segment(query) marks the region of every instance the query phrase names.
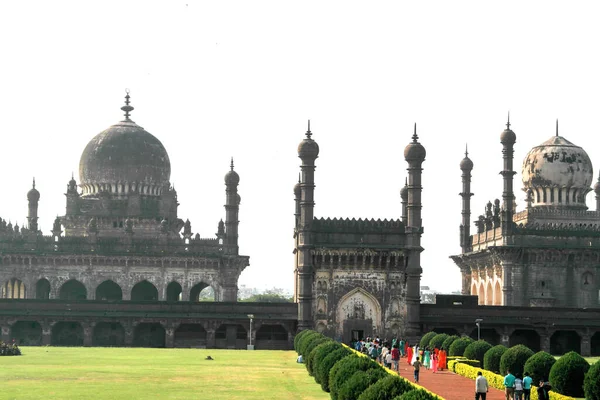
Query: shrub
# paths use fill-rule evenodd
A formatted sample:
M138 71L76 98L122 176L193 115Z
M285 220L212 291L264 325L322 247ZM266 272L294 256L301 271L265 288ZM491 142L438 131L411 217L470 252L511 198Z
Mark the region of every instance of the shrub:
M331 341L327 341L320 344L312 350L308 357L311 359L311 370L316 382L320 384L321 383L320 376L318 373L318 367L329 354L339 349L343 349L342 345L332 340Z
M299 332L298 332L295 337L294 340L294 349L297 353L300 339L305 335L308 333L313 332L315 332L311 330L303 330Z
M451 356L463 356L465 350L473 341L474 340L468 337L463 337L456 340L452 343L452 344L449 349L449 353L447 353Z
M397 398L397 399L402 400L427 400L438 399L440 398L424 390L420 389L413 389L413 390L406 392Z
M375 367L379 367L378 364L366 357L355 355L351 355L344 358L337 362L330 371L329 376L329 387L332 400L337 400L339 391L342 385L357 371L365 371Z
M441 346L441 349L448 351L451 345L455 340L459 339L459 336L455 335L451 335L453 336L448 336L443 342Z
M372 368L365 371L358 371L353 374L348 381L343 383L339 390L337 398L339 400L356 400L369 386L388 375L383 368L377 367Z
M576 397L584 397L584 392L583 387L585 374L589 371L590 365L585 359L575 352L571 351L558 359L556 363L552 366L549 377L553 390L564 395Z
M367 388L358 398L358 400L390 400L399 395L408 391L412 390L413 387L407 380L396 375L389 375L389 376L379 380L375 383Z
M590 368L587 373L584 380L584 386L585 398L589 400L600 400L600 361L596 361Z
M325 356L321 362L316 365L315 372L315 380L321 384L323 391L328 392L330 391L329 386L329 375L331 370L336 363L340 360L351 355L351 351L347 349L342 347L341 349L335 350L331 353Z
M478 360L481 366L482 364L483 366L484 356L487 351L493 347L490 344L483 340L479 340L473 342L468 345L464 351L463 356L470 360Z
M422 348L424 348L430 345L430 343L431 339L437 335L437 333L433 331L426 333L421 339L419 345Z
M508 349L502 345L498 345L493 347L485 353L484 358L484 369L496 373L500 373L500 361L502 356Z
M524 366L524 372L528 372L532 380L533 384L537 386L538 382L543 379L548 379L550 371L556 360L551 354L541 351L536 353L527 360Z
M524 371L524 366L527 360L534 354L532 350L525 346L520 344L512 347L505 351L500 360L500 368L499 373L502 375L506 373L506 371L510 371L513 375L520 374L522 375Z
M443 334L438 334L431 339L429 343L429 346L432 347L436 347L441 348L441 346L445 340L449 337L449 335L442 333Z
M303 336L299 341L298 349L298 353L300 354L304 357L306 357L306 352L305 354L306 346L313 340L318 337L323 336L317 332L313 331L311 331Z
M332 339L322 336L323 337L318 337L313 340L307 345L305 349L304 362L309 373L309 375L313 376L313 371L314 365L313 360L314 356L313 351L317 346L323 343L332 341Z

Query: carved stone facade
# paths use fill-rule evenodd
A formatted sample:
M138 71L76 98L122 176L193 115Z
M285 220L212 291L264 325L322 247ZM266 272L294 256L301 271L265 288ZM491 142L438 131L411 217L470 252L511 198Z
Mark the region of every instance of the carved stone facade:
M422 233L420 214L420 187L421 164L425 157L425 149L418 143L416 133L404 154L409 164L409 179L401 191L402 209L402 220L378 220L314 218L314 179L315 161L319 153L319 147L313 139L309 126L306 139L299 145L298 152L302 161L300 182L295 187L296 208L295 241L295 297L299 305L299 328L304 329L315 329L328 335L348 342L352 339L367 336L417 335L419 328L419 286L421 272L420 261L420 237Z

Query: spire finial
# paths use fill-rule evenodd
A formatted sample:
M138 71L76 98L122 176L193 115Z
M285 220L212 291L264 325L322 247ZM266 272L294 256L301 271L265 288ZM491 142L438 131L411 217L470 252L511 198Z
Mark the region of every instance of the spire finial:
M408 180L406 176L405 178L405 187L409 186L408 185Z
M126 121L130 121L129 115L130 117L130 112L134 110L134 106L133 108L130 104L130 97L129 93L130 93L129 89L126 89L125 104L125 106L121 107L121 110L125 112Z
M234 164L233 157L231 157L231 162L230 167L232 172L234 169Z
M556 137L560 136L559 135L558 123L558 119L556 119Z
M468 144L465 144L465 157L468 157Z
M417 130L417 125L415 121L414 126L414 133L412 137L413 141L413 143L417 143L418 139Z
M298 183L301 183L301 175L299 172L298 177ZM599 175L599 179L600 181L600 177Z
M32 186L35 190L35 177L33 177L33 182Z
M308 129L306 133L307 138L311 139L312 133L310 127L310 118L308 121Z
M510 111L508 111L508 114L506 126L507 130L511 129L510 128Z

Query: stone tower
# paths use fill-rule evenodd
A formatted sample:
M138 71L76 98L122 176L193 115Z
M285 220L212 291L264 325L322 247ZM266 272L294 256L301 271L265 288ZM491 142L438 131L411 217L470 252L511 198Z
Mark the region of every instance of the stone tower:
M40 193L35 187L35 179L33 179L32 190L31 188L27 194L28 206L28 229L33 232L38 232L38 205L40 197Z

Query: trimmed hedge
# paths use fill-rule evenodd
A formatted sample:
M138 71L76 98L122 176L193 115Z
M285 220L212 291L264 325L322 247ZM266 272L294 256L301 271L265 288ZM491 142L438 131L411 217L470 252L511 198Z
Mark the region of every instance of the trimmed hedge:
M455 340L459 339L459 336L455 335L451 335L453 336L449 336L443 342L441 346L441 349L448 351L451 345Z
M380 367L375 367L364 371L358 371L353 374L348 381L344 382L340 388L337 397L338 400L355 400L370 386L379 380L389 375Z
M321 382L321 377L318 371L318 366L322 364L325 358L330 354L339 349L343 349L343 346L337 342L333 341L328 341L320 344L308 355L312 358L311 364L312 374L314 377L316 382L320 384Z
M318 337L323 336L317 332L313 331L311 331L306 334L300 338L297 352L305 358L307 354L305 352L306 348L310 343L313 340Z
M450 336L448 335L443 333L435 336L430 340L429 344L430 345L428 346L441 348L441 346L445 340Z
M587 373L590 367L589 363L581 356L578 353L571 351L558 359L551 369L549 378L553 390L564 395L576 397L584 397L584 392L583 387L585 374Z
M548 353L543 351L539 351L529 358L525 363L524 368L524 372L529 373L533 383L537 388L538 382L549 377L550 371L552 367L556 362L556 360L553 356Z
M437 335L437 333L433 331L426 333L421 339L419 345L422 348L429 346L431 339Z
M600 361L596 361L590 368L587 373L584 380L584 386L585 398L589 400L600 400Z
M433 395L421 389L414 389L410 391L409 391L398 397L397 398L397 399L402 400L426 400L439 399L439 397Z
M332 339L324 336L316 337L305 346L304 361L305 365L308 371L310 376L313 376L313 356L311 356L313 350L319 345L326 342L332 341Z
M397 375L390 375L369 386L358 398L358 400L390 400L399 395L413 389L413 386L405 379L401 378Z
M500 363L502 355L508 350L505 346L501 345L496 345L486 352L484 356L484 369L496 373L500 373Z
M449 349L448 355L451 356L464 356L465 349L473 342L473 339L472 339L468 337L463 337L456 340L452 343L452 344Z
M350 356L352 352L343 346L341 349L336 350L329 354L324 357L322 362L317 365L315 369L315 380L321 384L322 389L326 392L330 392L329 383L329 375L331 370L337 362L341 360L346 357Z
M483 340L479 340L471 343L467 346L463 353L464 357L470 360L479 360L479 365L483 365L484 361L484 356L487 351L493 347L490 344Z
M527 347L523 345L519 344L512 347L507 350L502 356L500 360L500 374L505 375L506 371L510 371L513 375L520 374L522 375L524 371L524 366L526 362L530 357L534 355L533 351Z
M357 371L365 371L372 368L381 368L378 364L368 358L352 354L352 355L344 358L337 362L330 371L329 376L329 387L332 400L338 400L338 395L341 388L346 381Z
M297 333L294 339L294 349L297 353L300 339L305 335L308 333L313 332L315 331L308 330L304 330Z

